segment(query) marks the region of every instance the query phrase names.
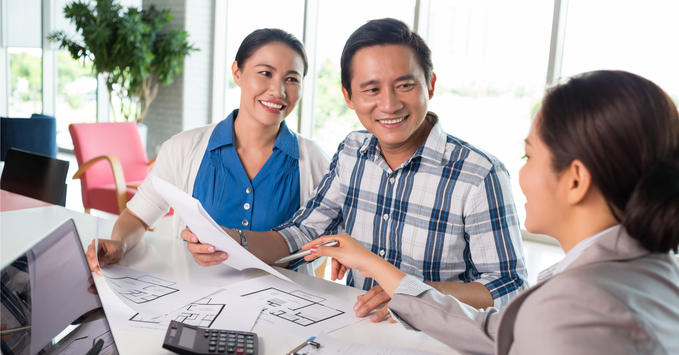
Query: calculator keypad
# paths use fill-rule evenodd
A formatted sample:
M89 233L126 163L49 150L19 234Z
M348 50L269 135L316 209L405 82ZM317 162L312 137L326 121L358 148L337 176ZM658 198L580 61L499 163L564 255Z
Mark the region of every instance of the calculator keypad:
M254 336L248 333L237 332L221 330L212 330L206 329L204 332L204 337L209 339L209 344L208 351L218 353L245 355L250 355L254 354Z

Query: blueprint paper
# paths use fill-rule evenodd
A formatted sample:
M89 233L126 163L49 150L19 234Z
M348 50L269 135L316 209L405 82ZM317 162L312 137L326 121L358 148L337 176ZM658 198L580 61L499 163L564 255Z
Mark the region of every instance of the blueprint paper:
M353 309L353 303L342 300L336 297L312 291L298 285L285 282L272 276L266 276L230 285L224 288L228 293L239 296L245 299L254 299L267 301L257 321L280 331L304 340L323 332L330 332L361 320L355 316Z
M286 281L294 283L293 281L262 261L246 250L224 231L209 215L204 209L198 200L185 193L173 185L159 178L154 176L153 183L156 190L183 219L194 234L198 237L200 242L212 245L218 250L227 252L229 256L223 263L238 270L250 268L255 268L263 270Z
M214 329L223 329L250 332L265 304L265 301L245 299L220 291L160 317L144 317L126 307L122 303L116 304L111 307L107 307L107 316L112 328L125 330L150 332L164 334L171 320L191 325Z
M311 355L372 355L436 355L432 353L409 348L384 345L367 345L353 342L337 340L322 332L314 341L321 344L321 347L317 349L311 349L308 354Z
M117 355L118 353L114 345L113 338L105 318L101 318L94 321L82 323L74 332L74 334L69 334L67 340L57 348L53 348L47 351L45 355L79 355L86 354L96 343L100 339L104 339L104 344L99 355Z
M126 305L145 317L154 317L163 315L218 291L219 288L202 286L158 276L152 273L144 272L116 265L111 265L101 269L102 273L110 287Z

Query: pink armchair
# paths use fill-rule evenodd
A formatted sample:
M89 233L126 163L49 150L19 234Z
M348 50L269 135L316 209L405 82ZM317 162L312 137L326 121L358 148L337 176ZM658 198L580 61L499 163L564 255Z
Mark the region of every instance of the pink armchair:
M145 150L142 146L136 123L132 122L121 123L96 123L70 124L69 129L74 145L74 151L79 167L73 179L81 179L83 205L88 214L91 208L115 214L119 214L126 208L126 204L135 194L140 183L145 179L155 160L148 162Z

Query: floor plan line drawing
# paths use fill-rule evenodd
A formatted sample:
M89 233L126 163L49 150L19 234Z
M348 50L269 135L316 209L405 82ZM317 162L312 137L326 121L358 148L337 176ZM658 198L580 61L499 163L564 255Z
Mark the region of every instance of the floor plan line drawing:
M209 328L225 308L226 304L212 304L210 298L206 298L190 304L183 309L173 312L163 316L150 318L146 317L142 317L137 313L129 319L130 321L137 322L157 324L165 326L169 325L171 320L190 325Z
M272 287L241 295L245 298L263 299L267 302L262 312L287 321L303 327L307 327L344 314L345 312L341 310L326 306L322 302L327 301L324 298L298 290L288 292Z
M148 275L143 275L137 278L127 277L116 278L110 277L106 278L115 286L114 290L123 297L134 303L139 304L150 302L179 291L178 289L169 287L175 285L175 282L165 280Z

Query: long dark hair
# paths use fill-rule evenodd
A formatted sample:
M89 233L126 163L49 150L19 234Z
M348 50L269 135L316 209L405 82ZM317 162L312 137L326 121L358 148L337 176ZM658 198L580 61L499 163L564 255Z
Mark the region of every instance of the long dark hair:
M235 59L239 69L243 69L245 63L258 49L267 44L275 42L285 44L295 51L303 58L304 68L303 76L306 76L308 69L308 61L304 46L295 36L281 29L269 28L264 29L258 29L249 34L242 42L237 52Z
M665 253L679 248L679 113L676 106L665 92L652 82L637 75L622 71L593 71L572 78L565 83L548 90L542 105L538 133L553 155L552 168L557 172L561 172L570 165L573 160L579 160L590 170L593 184L601 191L613 214L627 230L629 234L650 251Z

